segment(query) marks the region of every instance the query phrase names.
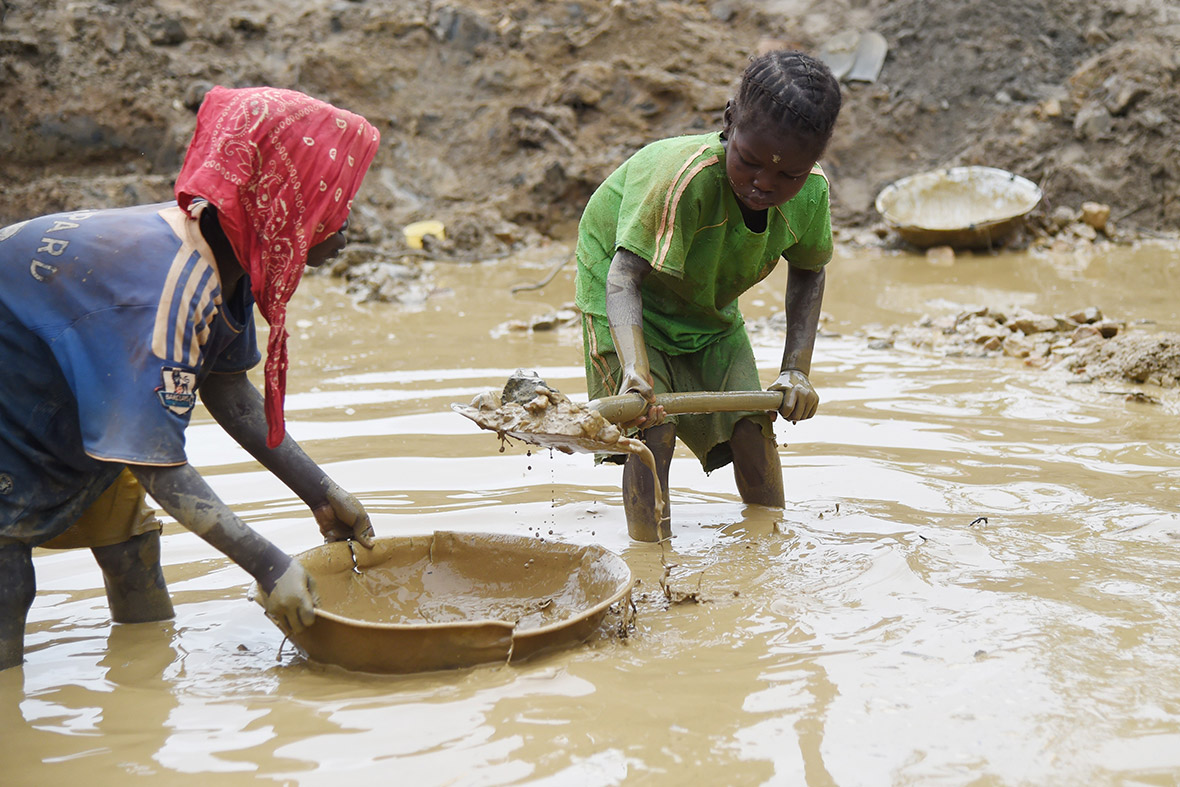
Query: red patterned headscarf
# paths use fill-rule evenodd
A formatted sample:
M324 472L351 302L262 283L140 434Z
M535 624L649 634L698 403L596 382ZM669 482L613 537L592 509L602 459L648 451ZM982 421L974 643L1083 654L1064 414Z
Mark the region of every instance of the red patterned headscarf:
M340 230L349 215L353 199L379 146L379 132L362 117L295 91L267 87L235 89L214 87L206 96L198 112L196 128L174 190L180 207L193 216L193 199L203 198L216 208L221 227L249 278L256 304L270 326L265 373L265 409L268 426L267 444L271 449L280 443L285 432L283 416L287 363L285 319L287 304L302 276L310 248Z

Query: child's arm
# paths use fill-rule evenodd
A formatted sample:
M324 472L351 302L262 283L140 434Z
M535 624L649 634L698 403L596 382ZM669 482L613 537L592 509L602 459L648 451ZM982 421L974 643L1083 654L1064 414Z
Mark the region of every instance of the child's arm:
M200 475L190 464L176 466L128 465L129 469L154 499L181 524L233 560L255 578L266 595L264 603L268 615L296 633L314 621L315 592L313 582L300 565L276 546L248 527L221 501Z
M779 376L769 389L785 391L784 402L779 412L789 421L794 422L812 417L818 408L819 398L808 378L818 326L826 275L824 270L814 271L789 267L785 301L787 332Z
M354 538L366 547L372 547L374 534L368 515L359 501L329 478L288 434L274 450L266 446L267 426L262 396L248 379L245 372L229 374L211 374L203 383L200 390L202 401L210 413L229 435L294 492L309 506L326 540L333 541Z
M652 270L648 261L628 250L620 247L613 258L608 272L606 286L606 309L611 335L622 369L622 380L617 393L637 392L650 402L655 397L643 327L641 283ZM664 419L663 407L652 407L646 414L627 426L656 426Z

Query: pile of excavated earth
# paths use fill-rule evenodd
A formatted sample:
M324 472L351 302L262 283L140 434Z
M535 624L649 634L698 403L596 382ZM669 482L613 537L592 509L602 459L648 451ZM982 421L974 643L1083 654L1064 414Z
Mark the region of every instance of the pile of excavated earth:
M650 0L506 0L294 0L279 4L255 0L0 0L0 183L0 225L56 210L168 200L204 93L214 84L293 86L363 114L381 130L384 140L353 212L353 246L332 270L357 298L416 307L435 296L432 264L475 263L568 241L588 194L628 155L653 138L715 129L745 62L762 49L785 46L822 54L850 36L879 35L887 47L878 72L845 83L841 124L823 160L830 182L838 243L906 248L873 208L876 195L892 181L927 170L963 165L998 166L1039 185L1044 197L1009 245L1037 250L1175 236L1180 210L1180 6L1168 0ZM446 231L412 238L404 229L423 220L438 221ZM935 262L950 262L954 249L926 251ZM1025 333L1034 362L1043 339Z

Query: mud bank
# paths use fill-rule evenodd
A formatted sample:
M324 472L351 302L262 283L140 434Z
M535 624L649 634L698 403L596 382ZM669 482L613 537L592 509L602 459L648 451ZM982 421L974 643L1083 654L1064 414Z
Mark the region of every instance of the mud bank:
M536 241L535 233L566 238L590 191L631 152L652 138L715 128L742 66L760 48L785 45L816 51L840 31L878 29L889 43L888 57L876 83L848 83L843 121L825 159L832 180L836 223L847 228L874 226L873 196L888 182L915 171L957 164L986 164L1018 172L1045 188L1044 213L1092 200L1111 205L1115 223L1130 230L1171 231L1180 219L1180 91L1175 90L1180 10L1162 1L975 2L746 0L552 3L537 0L441 2L425 0L266 3L214 0L199 7L173 0L120 2L3 0L0 4L0 81L7 101L0 122L0 223L79 205L129 204L168 198L202 96L210 85L270 84L298 88L363 113L380 127L385 140L358 203L356 239L389 250L402 246L400 227L414 220L437 217L449 227L444 253L494 254Z

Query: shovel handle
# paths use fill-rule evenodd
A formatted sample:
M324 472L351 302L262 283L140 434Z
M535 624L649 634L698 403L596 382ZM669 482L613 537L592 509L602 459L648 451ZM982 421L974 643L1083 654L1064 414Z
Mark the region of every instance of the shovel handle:
M731 391L727 392L686 392L657 394L654 399L654 404L663 406L667 414L709 413L718 412L760 412L777 410L783 405L784 393L780 391ZM587 406L599 412L604 418L612 423L624 423L640 416L646 411L648 404L637 392L600 398L589 402Z

